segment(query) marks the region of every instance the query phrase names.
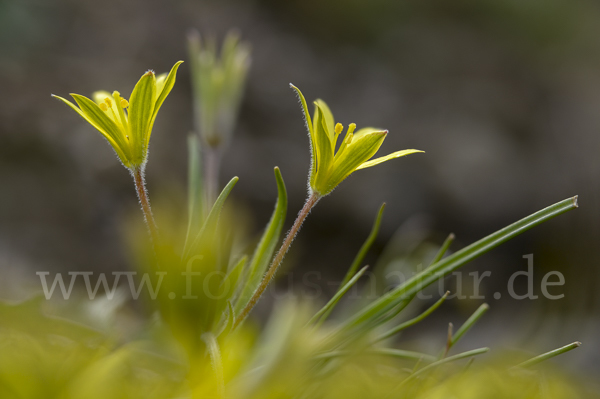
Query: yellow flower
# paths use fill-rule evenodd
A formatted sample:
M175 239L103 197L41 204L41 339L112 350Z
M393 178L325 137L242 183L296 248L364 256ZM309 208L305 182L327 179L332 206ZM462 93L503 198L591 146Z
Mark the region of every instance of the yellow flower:
M137 169L143 169L147 160L148 149L151 132L157 114L161 106L173 87L176 79L176 73L179 66L183 61L178 61L168 74L163 74L156 77L153 71L146 72L140 79L134 88L129 101L122 97L119 92L115 91L111 94L105 91L99 91L92 94L93 101L88 98L78 94L70 93L78 106L62 97L52 95L68 105L101 133L113 148L124 166L133 171Z
M371 167L392 159L423 151L412 149L398 151L383 157L370 160L381 146L388 132L383 130L367 127L355 132L356 126L353 122L348 126L348 130L337 151L335 150L339 137L343 130L343 126L339 123L335 124L333 116L326 103L321 100L315 100L315 112L312 121L309 115L306 101L300 90L291 84L289 85L296 91L301 101L310 137L312 158L309 180L309 185L311 190L321 196L327 195L346 178L356 170Z

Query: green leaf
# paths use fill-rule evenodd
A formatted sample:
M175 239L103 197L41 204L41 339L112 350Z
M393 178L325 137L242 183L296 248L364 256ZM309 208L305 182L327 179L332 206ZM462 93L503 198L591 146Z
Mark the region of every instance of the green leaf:
M360 265L363 261L367 253L376 239L379 231L383 214L386 205L384 202L380 207L373 225L369 235L361 247L349 269L341 284L342 286L353 276Z
M437 302L430 307L424 312L418 316L403 323L393 328L387 332L381 335L373 341L375 343L386 339L392 336L409 327L418 323L424 319L436 310L446 299L449 294L448 290Z
M190 134L188 137L188 223L184 247L187 247L191 238L194 233L194 228L200 225L202 217L203 204L202 203L202 179L200 153L200 147L199 140L196 134Z
M577 348L581 346L581 342L577 341L570 344L554 350L548 352L537 356L522 363L513 368L527 368L549 359L557 356Z
M502 229L441 260L388 293L381 297L364 308L346 322L344 327L346 328L362 324L379 315L381 311L385 309L391 304L401 301L414 295L426 287L472 260L533 227L563 213L577 208L577 197L572 197L541 210Z
M441 260L453 242L456 236L452 233L451 232L443 243L436 255L432 261L429 267L438 262Z
M231 301L227 301L227 307L228 311L224 326L221 330L217 335L218 338L222 339L222 338L227 336L231 331L235 322L235 312L231 303Z
M444 364L471 357L483 354L489 352L489 348L481 348L479 349L471 350L452 356L439 360L428 365L420 369L412 374L404 380L402 382L397 388L401 387L405 384L428 371L433 369Z
M233 177L225 187L215 202L206 219L202 227L191 245L184 249L184 259L189 257L191 249L197 247L202 240L203 236L206 231L212 231L217 225L220 213L227 198L233 188L239 179L238 177Z
M224 383L224 375L223 364L219 345L217 340L215 336L211 333L206 333L201 336L203 340L206 344L208 353L209 353L211 363L217 385L217 393L219 398L223 397L225 392Z
M434 356L418 352L388 348L370 348L363 353L366 355L380 355L403 359L410 360L432 362L434 362L438 359ZM357 351L347 350L342 350L338 351L334 351L322 353L315 356L315 359L328 359L340 357L356 355ZM361 355L361 352L357 353Z
M340 288L327 304L312 317L308 324L312 324L316 322L321 318L321 319L317 325L323 322L327 316L339 301L367 270L369 266L366 266L357 273L346 283Z
M249 267L246 281L241 294L235 306L236 316L243 310L261 282L264 274L270 264L274 252L278 243L285 220L288 202L286 188L280 171L277 166L274 170L277 185L278 197L275 209L267 226L255 250Z
M392 348L376 348L371 351L375 354L388 356L398 358L410 360L422 361L429 362L433 362L438 359L434 356L418 352L409 351L396 349Z
M360 265L363 261L367 253L371 247L375 240L378 234L383 214L386 205L387 204L383 203L380 208L377 215L369 235L361 247L359 251L355 257L349 269L344 278L340 284L340 287L344 287L356 273ZM324 313L321 320L325 320L329 315L333 307Z
M295 90L301 103L305 119L305 123L308 131L309 131L311 154L311 171L310 175L311 179L315 176L316 172L317 164L317 155L316 139L312 123L308 109L306 101L301 91L297 87L290 83L290 87Z
M248 259L248 255L243 255L239 260L228 272L224 280L222 281L221 286L226 283L230 284L229 291L231 294L227 297L233 302L236 298L236 294L244 287L239 286L240 279L243 274Z
M489 309L489 306L486 302L477 309L457 331L453 334L450 343L448 350L459 341L466 332L470 330L473 326Z

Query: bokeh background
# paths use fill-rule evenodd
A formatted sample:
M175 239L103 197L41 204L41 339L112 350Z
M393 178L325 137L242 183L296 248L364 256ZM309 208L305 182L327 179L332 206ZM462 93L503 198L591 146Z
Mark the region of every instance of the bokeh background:
M407 148L425 149L426 154L407 157L356 173L315 208L289 256L280 283L311 295L298 276L310 270L322 273L317 283L326 295L336 288L328 282L339 281L365 237L381 202L388 202L380 235L367 260L372 265L394 235L391 253L416 261L453 231L457 249L547 205L578 194L581 208L530 231L469 265L465 272L490 270L493 278L484 280L482 291L493 309L470 334L469 343L543 351L580 339L585 346L561 359L577 370L595 373L600 362L600 349L597 339L600 306L598 261L600 178L600 4L590 0L347 0L163 1L1 0L0 5L0 297L13 300L39 284L35 271L127 271L133 266L124 239L124 220L139 215L130 177L98 133L49 95L119 89L126 96L146 68L165 72L179 59L187 60L186 36L190 28L219 39L233 27L252 45L252 65L235 137L224 157L221 184L236 174L240 179L232 198L247 211L247 228L256 235L268 220L276 195L272 168L281 167L290 198L288 225L304 201L309 163L308 141L297 100L287 83L298 85L308 99L325 98L339 122L386 127L390 132L381 153ZM154 200L182 205L186 179L186 137L193 130L189 63L185 64L154 128L147 179ZM514 301L507 297L506 286L510 274L527 268L523 255L534 253L536 294L543 274L556 269L566 276L563 300ZM447 321L459 324L482 300L453 300L435 318L405 338L431 341L432 349L443 343ZM492 299L495 291L504 294L501 300Z

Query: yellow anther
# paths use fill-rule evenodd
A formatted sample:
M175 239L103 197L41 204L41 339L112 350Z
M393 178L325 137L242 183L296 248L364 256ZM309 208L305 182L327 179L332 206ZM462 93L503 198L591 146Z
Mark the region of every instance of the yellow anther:
M112 100L111 102L110 98L106 97L104 101L108 107L112 107Z
M104 103L100 103L99 106L100 107L102 111L107 111L108 109L108 108L107 104L103 102Z
M120 104L122 108L127 108L129 104L127 100L123 98L120 100Z
M347 133L344 141L346 145L347 145L351 144L353 137L353 133L350 132L350 128L348 133Z
M346 134L352 134L356 128L356 124L354 123L350 123L352 124L349 124L348 129L348 133Z
M337 123L335 126L335 132L338 136L342 131L343 129L343 125L341 123Z

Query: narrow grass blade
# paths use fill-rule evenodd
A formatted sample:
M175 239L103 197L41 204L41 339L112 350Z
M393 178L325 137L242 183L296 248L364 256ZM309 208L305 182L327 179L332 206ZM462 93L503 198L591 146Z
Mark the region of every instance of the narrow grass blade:
M513 368L527 368L549 359L557 356L577 348L581 346L581 342L577 341L570 344L554 350L548 352L537 356L522 363Z
M201 170L200 147L199 141L196 134L190 134L188 137L188 224L184 247L189 246L189 241L193 235L195 226L200 226L203 207L202 200L202 175Z
M383 214L386 205L387 204L383 203L380 208L377 215L369 235L361 247L342 282L342 283L339 285L343 287L355 274L375 240L378 234L380 227Z
M247 278L239 298L235 305L236 314L238 314L243 310L261 282L264 275L270 263L279 240L284 223L287 211L287 191L280 171L277 166L274 171L278 190L278 197L274 212L256 248L249 266L248 271Z
M348 281L344 286L340 288L327 304L312 317L308 324L312 324L317 322L316 326L320 325L326 318L327 316L339 301L367 270L369 266L365 266Z
M402 382L398 387L400 387L419 376L435 368L444 364L479 355L489 352L489 348L478 348L480 349L471 350L436 361L418 370L404 380Z
M422 361L429 362L434 362L438 359L434 356L418 352L409 351L390 348L376 348L371 351L371 353L382 355L410 360Z
M231 300L240 287L238 285L239 282L244 270L248 258L245 254L228 272L225 278L221 283L221 288L225 284L230 284L229 291L232 292Z
M455 234L451 233L449 235L443 243L430 265L431 266L440 261L443 257L453 242L455 238Z
M340 287L344 287L350 280L355 274L375 240L378 234L383 214L386 205L387 204L383 203L380 208L377 215L369 235L361 247L359 251L355 257L350 267L340 285ZM332 309L325 312L321 320L321 322L327 319Z
M441 359L446 357L452 345L453 327L453 322L448 324L446 345L444 350L440 356L439 358Z
M450 343L450 348L456 344L462 337L489 309L489 305L486 303L482 304L452 336Z
M425 311L416 317L405 322L397 326L375 339L374 342L378 342L386 339L396 334L405 329L418 323L427 317L432 313L445 301L448 296L450 292L448 290L439 300Z
M215 202L206 219L202 227L196 236L192 244L184 249L184 258L187 258L191 249L192 248L197 246L201 241L204 233L207 229L213 229L216 225L218 221L221 211L226 200L228 196L239 179L238 177L233 177L230 181L225 187Z
M577 208L577 197L572 197L554 204L500 230L439 261L372 303L346 322L345 327L352 327L365 322L377 316L381 310L391 303L410 297L444 276L459 268L465 264L507 241L539 224L568 211Z
M228 312L226 317L224 326L221 330L217 335L217 337L221 338L227 336L228 334L232 329L235 322L235 314L231 301L227 301Z
M354 354L377 355L387 356L409 360L432 362L434 362L438 359L434 356L418 352L402 350L390 348L373 348L363 352L359 352L348 350L333 351L320 354L314 357L317 359L328 359L347 356L356 355Z
M224 381L223 365L219 345L217 340L212 333L204 333L202 337L207 347L207 350L209 354L212 367L215 374L215 378L217 385L217 391L218 397L222 398L225 394Z

